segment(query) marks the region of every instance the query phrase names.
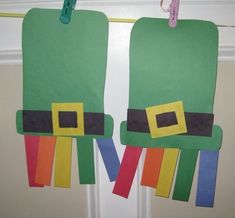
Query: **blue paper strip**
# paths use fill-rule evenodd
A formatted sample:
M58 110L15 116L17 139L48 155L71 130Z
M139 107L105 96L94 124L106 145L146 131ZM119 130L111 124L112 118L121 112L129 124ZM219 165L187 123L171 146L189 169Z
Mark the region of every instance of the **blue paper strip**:
M102 157L104 162L105 167L109 177L109 179L111 182L116 180L117 175L120 167L120 163L112 138L108 138L110 139L96 139Z
M214 203L215 190L216 184L217 169L218 161L219 151L207 151L203 150L205 151L200 151L199 173L198 178L197 189L196 202L196 206L207 207L213 207Z

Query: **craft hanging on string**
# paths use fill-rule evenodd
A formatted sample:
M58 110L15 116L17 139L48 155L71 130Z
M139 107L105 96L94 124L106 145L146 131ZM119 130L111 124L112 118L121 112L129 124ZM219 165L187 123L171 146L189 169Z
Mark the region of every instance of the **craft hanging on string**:
M215 25L211 22L195 20L178 20L177 28L169 28L167 19L147 18L142 18L135 23L131 33L130 46L130 70L129 107L127 113L127 120L121 123L121 143L127 145L124 154L117 179L112 193L128 198L129 192L143 147L147 149L143 171L141 185L156 188L156 196L169 197L174 176L176 170L176 178L172 198L176 200L188 201L190 194L197 158L199 151L200 155L197 189L196 205L213 207L218 156L222 140L222 131L220 127L213 124L213 105L215 90L217 67L218 41L218 31ZM177 162L178 160L178 169L176 169Z
M26 15L23 22L22 48L23 54L23 110L17 111L17 132L24 135L26 152L29 186L38 186L51 185L53 166L54 162L54 187L70 187L71 171L72 138L76 140L79 171L79 179L81 184L95 184L95 177L93 139L97 140L110 181L115 181L120 163L112 140L113 120L111 116L104 113L104 90L106 71L108 36L108 21L106 16L100 12L82 10L74 11L70 24L62 24L59 19L61 11L50 9L32 9Z

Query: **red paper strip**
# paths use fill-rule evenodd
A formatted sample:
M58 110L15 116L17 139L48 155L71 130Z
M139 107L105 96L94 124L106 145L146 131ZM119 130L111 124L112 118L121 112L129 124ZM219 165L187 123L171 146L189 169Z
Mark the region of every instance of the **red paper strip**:
M113 193L123 197L128 198L128 197L131 187L135 174L139 160L142 151L142 147L138 147L128 146L127 144L122 161L116 181L113 191Z
M147 148L147 150L145 160L142 177L141 181L141 185L150 187L155 188L158 182L159 175L162 161L162 159L164 152L164 148Z
M43 187L43 185L36 183L35 180L36 169L37 161L38 150L39 140L39 136L25 135L24 136L25 147L26 155L27 166L28 178L28 182L30 187Z
M40 184L48 185L48 187L51 183L51 179L53 163L55 147L56 139L56 137L50 136L40 136L39 143L38 155L36 172L35 181Z

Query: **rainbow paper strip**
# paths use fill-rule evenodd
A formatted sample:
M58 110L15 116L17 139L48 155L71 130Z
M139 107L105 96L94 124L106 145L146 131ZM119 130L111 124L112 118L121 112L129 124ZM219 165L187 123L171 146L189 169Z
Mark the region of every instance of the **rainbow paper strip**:
M219 151L211 151L202 150L200 153L199 170L197 188L196 202L196 206L207 207L213 207L214 203L215 189L216 185L217 169L218 163Z
M177 162L178 155L179 153L179 149L173 148L166 148L164 152L161 169L157 186L156 185L156 190L155 195L168 198L170 193L172 183L176 166Z
M52 167L53 167L54 154L56 139L56 137L50 136L40 136L39 141L38 156L37 161L37 165L35 178L35 182L41 184L47 185L50 186L51 184Z
M113 193L123 197L128 198L129 194L133 181L138 164L141 153L143 148L141 147L136 147L128 146L127 144L124 154L119 171L116 181L113 191Z
M57 137L55 156L55 160L54 177L54 186L57 187L61 187L68 188L70 187L71 179L71 162L72 156L71 158L72 152L72 138L70 137Z
M103 138L99 138L101 139L96 139L102 158L104 162L105 167L109 177L109 179L111 182L116 180L117 175L119 170L120 164L120 162L115 148L114 143L112 138L107 139Z
M44 186L35 182L35 178L37 162L38 150L39 140L39 136L25 135L24 136L25 146L26 156L27 166L28 178L29 186L32 187L42 187Z
M95 184L95 174L94 159L93 140L92 138L88 137L80 137L78 138L77 139L77 154L78 160L79 174L79 178L80 184Z
M146 186L148 186L154 188L157 186L158 181L161 167L162 159L164 152L164 148L147 148L144 165L142 177L141 181L141 185Z
M174 190L172 199L176 200L187 201L189 200L190 193L194 174L195 170L196 162L197 162L198 150L190 149L182 149L180 153L180 156L176 178Z

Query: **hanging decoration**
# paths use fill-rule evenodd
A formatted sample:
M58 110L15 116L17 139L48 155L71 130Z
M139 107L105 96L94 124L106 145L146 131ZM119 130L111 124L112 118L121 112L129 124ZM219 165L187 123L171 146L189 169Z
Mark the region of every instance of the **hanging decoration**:
M96 138L110 181L115 181L120 163L112 140L113 120L111 116L104 113L104 90L106 71L108 36L108 20L104 13L85 10L73 11L72 19L65 22L60 21L61 10L47 9L32 9L26 15L23 22L22 48L23 54L23 110L17 111L17 132L24 135L28 174L29 186L34 187L51 186L53 168L54 170L54 187L70 187L71 181L72 140L76 140L79 172L79 179L81 184L95 184L95 173L93 140ZM62 17L72 15L63 15L73 9L74 5L66 10L62 10Z
M216 82L218 47L218 31L215 25L211 22L196 20L178 20L176 28L169 28L167 19L147 18L141 18L135 23L131 33L130 48L130 73L129 96L129 107L127 111L127 120L121 123L121 143L126 146L119 173L113 191L116 194L126 198L128 197L131 186L143 148L146 148L146 153L142 176L141 185L156 188L155 195L169 198L174 177L176 169L176 177L172 196L173 200L188 201L190 194L198 153L200 157L197 187L196 206L213 207L214 199L217 167L219 151L222 140L222 131L220 127L214 124L213 106Z

